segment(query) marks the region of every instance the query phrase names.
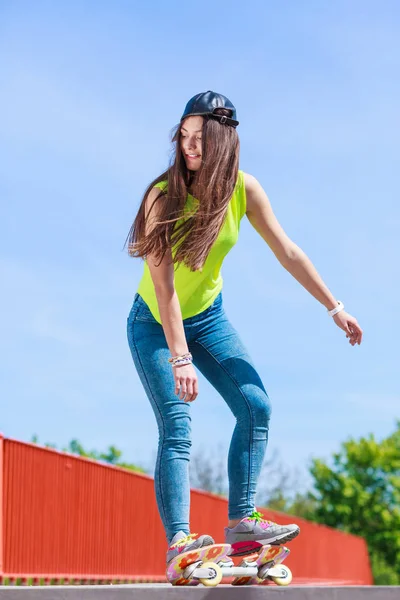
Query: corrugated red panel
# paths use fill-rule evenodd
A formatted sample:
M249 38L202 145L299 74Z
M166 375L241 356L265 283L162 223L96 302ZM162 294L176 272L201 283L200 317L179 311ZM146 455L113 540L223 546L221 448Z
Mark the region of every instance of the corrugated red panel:
M84 577L139 577L164 576L166 540L155 502L153 478L64 453L12 440L6 439L3 445L3 574L51 575L55 574ZM291 554L287 562L297 579L338 581L356 584L371 584L372 579L366 545L363 539L296 518L302 529L301 535L290 544ZM227 500L193 489L191 497L191 531L210 534L220 543L223 539L223 529L227 522ZM270 518L281 523L292 522L293 517L261 509Z

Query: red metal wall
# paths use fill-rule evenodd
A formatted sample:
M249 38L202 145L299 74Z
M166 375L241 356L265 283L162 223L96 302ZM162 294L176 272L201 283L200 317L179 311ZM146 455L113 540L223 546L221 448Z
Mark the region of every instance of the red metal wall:
M156 505L152 478L64 453L8 439L0 440L0 508L2 515L0 522L0 573L4 576L69 576L104 579L109 578L150 579L164 580L166 541ZM344 582L348 584L372 584L372 579L366 545L364 539L296 518L301 528L301 535L289 544L292 553L286 562L294 573L294 581L321 581ZM209 533L219 542L223 542L223 529L227 522L227 500L193 489L191 497L191 530L200 533ZM261 509L267 517L282 523L292 522L294 517Z

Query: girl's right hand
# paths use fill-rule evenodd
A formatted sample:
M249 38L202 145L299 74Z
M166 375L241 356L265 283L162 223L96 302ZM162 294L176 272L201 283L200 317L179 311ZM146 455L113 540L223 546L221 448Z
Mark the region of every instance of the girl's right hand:
M187 402L192 402L198 397L198 381L196 372L192 364L178 366L173 368L175 384L175 394L179 394L180 399L184 399Z

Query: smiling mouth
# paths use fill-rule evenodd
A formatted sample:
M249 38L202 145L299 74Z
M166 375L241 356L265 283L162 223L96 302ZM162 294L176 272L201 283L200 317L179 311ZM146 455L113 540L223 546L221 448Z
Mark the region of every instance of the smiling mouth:
M193 159L200 158L200 155L192 155L186 154L186 157L190 159Z

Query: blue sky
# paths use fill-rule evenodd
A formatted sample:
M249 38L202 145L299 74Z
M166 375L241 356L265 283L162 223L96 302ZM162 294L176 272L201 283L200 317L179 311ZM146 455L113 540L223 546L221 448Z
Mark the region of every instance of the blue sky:
M306 466L310 456L329 457L345 439L373 433L379 438L391 434L399 413L399 204L400 7L397 2L262 2L230 2L225 8L212 2L141 3L124 1L14 2L3 0L0 5L0 182L2 235L0 244L1 314L0 373L2 403L0 429L6 436L29 441L34 434L61 447L77 437L85 447L104 450L112 443L122 449L124 458L152 468L157 442L155 420L133 365L126 339L126 320L143 268L141 260L129 258L122 247L146 186L167 166L170 150L169 136L190 96L209 88L227 95L237 106L241 144L241 168L257 177L268 194L277 217L289 236L307 253L333 293L359 321L365 332L362 346L352 348L321 305L285 271L245 217L238 242L223 265L225 310L252 355L273 403L269 456L275 448L288 468L300 468L307 483ZM223 400L199 373L199 397L192 406L194 452L207 444L212 451L219 443L227 451L234 422Z

